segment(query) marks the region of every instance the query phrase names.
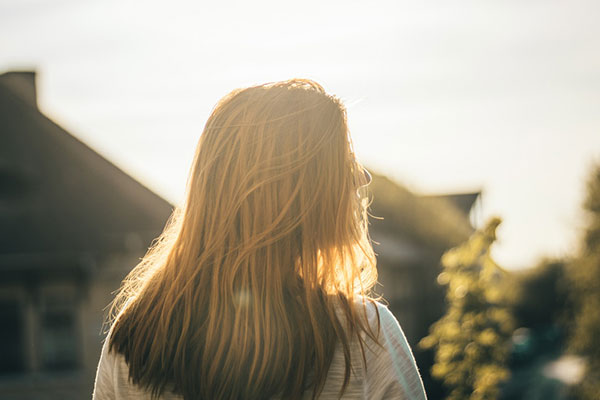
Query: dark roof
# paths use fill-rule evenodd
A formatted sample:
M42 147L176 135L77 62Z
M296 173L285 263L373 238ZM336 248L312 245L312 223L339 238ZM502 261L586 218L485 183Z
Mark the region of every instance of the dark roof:
M444 196L432 197L425 199L413 193L402 185L382 175L373 173L373 182L368 186L373 195L373 201L370 212L376 217L382 217L383 221L375 218L371 219L371 230L376 240L377 230L381 230L427 249L437 248L442 249L455 246L468 238L473 231L468 219L460 209L451 201Z
M438 195L434 195L420 196L424 199L446 199L460 210L466 215L469 215L474 204L481 194L478 190L477 192L463 193L446 194Z
M38 259L57 259L70 254L99 254L127 248L137 240L143 247L159 234L172 210L172 205L148 189L41 113L35 102L35 76L32 72L18 73L0 74L0 210L0 266L9 263L13 266L17 260Z

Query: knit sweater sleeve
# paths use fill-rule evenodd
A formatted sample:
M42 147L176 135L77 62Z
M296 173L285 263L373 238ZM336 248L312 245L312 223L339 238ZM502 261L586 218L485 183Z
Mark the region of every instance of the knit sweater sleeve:
M376 303L381 323L381 330L379 336L381 347L373 344L366 349L367 367L365 374L365 398L372 399L395 399L426 400L426 396L422 381L412 352L404 334L397 320L385 305ZM370 322L376 326L376 314L372 313Z
M114 373L115 369L114 367L115 359L114 355L110 354L108 350L109 348L108 342L109 336L107 336L103 345L101 354L97 369L92 400L112 400L116 399L114 381Z

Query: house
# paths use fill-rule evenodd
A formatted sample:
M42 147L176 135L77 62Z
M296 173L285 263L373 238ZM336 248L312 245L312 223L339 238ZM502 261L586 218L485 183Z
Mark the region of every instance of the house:
M437 277L441 271L440 258L444 252L466 240L474 230L470 222L470 210L479 197L480 192L434 196L417 196L398 183L378 174L373 174L373 181L369 187L373 195L371 214L378 218L371 218L370 232L378 258L379 283L381 284L379 291L389 303L390 308L398 318L410 343L414 346L419 340L427 334L429 326L444 313L444 290L437 283Z
M152 241L161 231L172 210L172 205L139 183L42 114L36 104L35 72L7 72L0 77L0 322L0 398L73 399L90 398L99 353L103 311L126 273L134 266Z
M381 293L389 304L389 308L399 321L412 348L424 382L427 392L431 394L440 393L439 382L433 380L430 375L430 369L433 364L433 352L421 350L417 345L420 339L428 334L429 327L445 313L445 288L437 283L437 278L441 271L440 259L445 251L465 241L475 231L471 221L479 221L481 191L433 196L418 196L411 192L400 184L378 174L373 174L373 180L370 186L373 196L371 214L378 218L371 218L370 232L377 256L380 288L376 291Z

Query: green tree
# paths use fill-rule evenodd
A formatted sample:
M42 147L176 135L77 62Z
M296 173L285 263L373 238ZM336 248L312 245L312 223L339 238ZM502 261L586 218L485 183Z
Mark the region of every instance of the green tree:
M569 342L569 349L581 355L586 359L586 370L582 381L575 389L577 397L581 399L598 399L600 391L600 165L596 165L588 181L587 196L584 204L588 225L585 231L580 252L570 266L571 292L576 311L574 321L574 327Z
M473 400L498 398L499 384L510 376L506 364L510 349L510 337L513 327L511 314L503 303L503 294L500 283L505 273L493 260L490 254L490 247L496 238L495 231L501 220L493 217L483 229L476 232L463 244L446 252L442 258L443 271L438 278L439 283L447 286L446 296L448 307L446 314L430 328L430 334L421 340L419 346L426 349L435 348L435 363L432 368L432 376L443 381L449 390L448 400L469 399Z

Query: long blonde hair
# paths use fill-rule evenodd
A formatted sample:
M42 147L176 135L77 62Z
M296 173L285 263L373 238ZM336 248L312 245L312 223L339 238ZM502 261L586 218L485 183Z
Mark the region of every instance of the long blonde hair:
M132 382L146 388L156 397L168 390L190 399L264 399L276 396L295 399L311 388L315 399L323 389L336 344L340 344L345 360L345 376L339 387L342 396L351 377L351 339L359 340L363 362L365 337L376 339L377 334L363 317L376 278L375 259L368 235L366 213L367 199L360 189L364 169L355 159L347 126L346 111L340 100L326 93L320 85L310 80L295 79L235 90L219 101L209 118L199 141L188 181L185 205L173 213L164 231L125 280L112 306L110 349L124 355Z

